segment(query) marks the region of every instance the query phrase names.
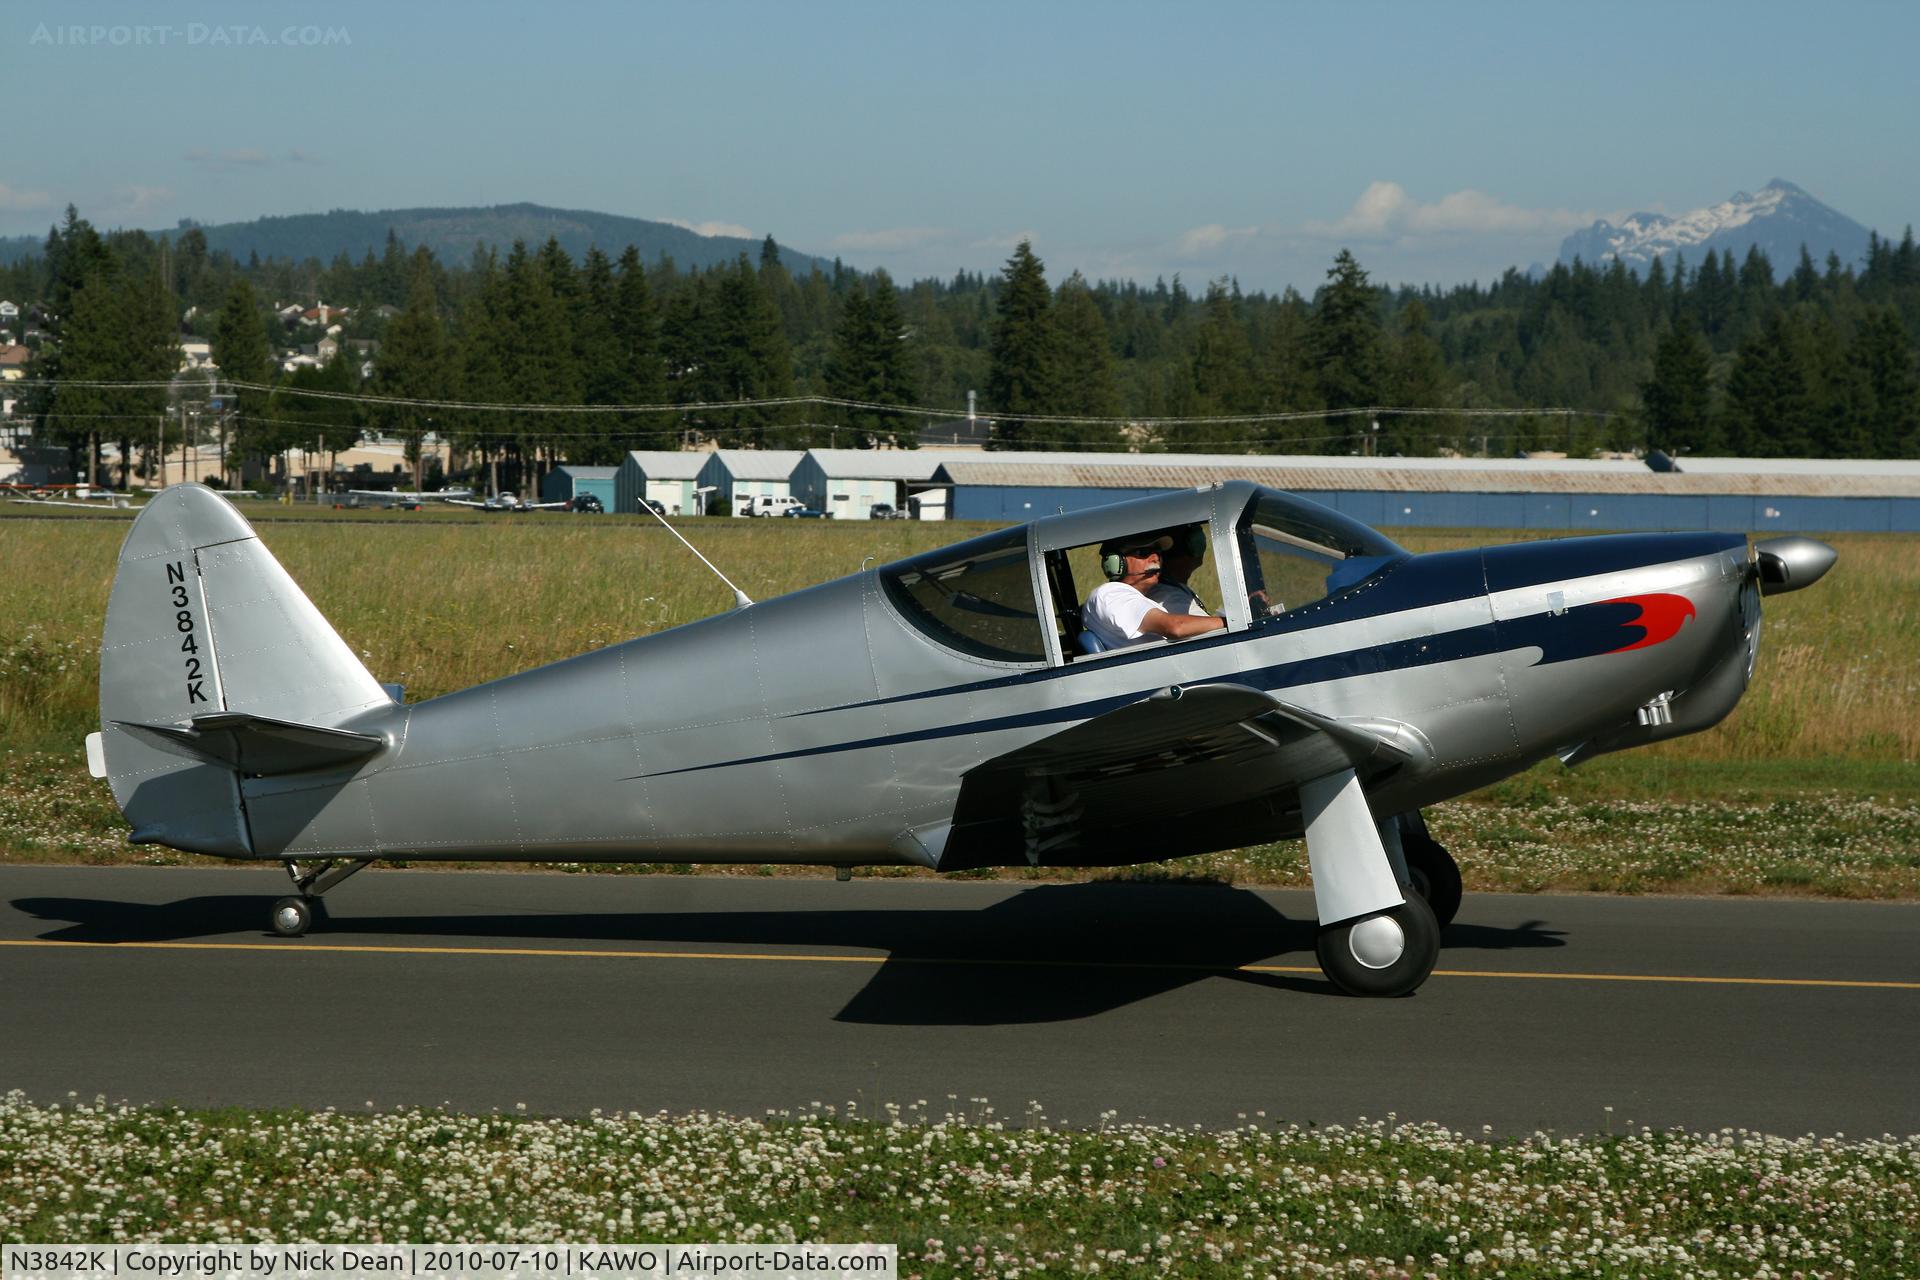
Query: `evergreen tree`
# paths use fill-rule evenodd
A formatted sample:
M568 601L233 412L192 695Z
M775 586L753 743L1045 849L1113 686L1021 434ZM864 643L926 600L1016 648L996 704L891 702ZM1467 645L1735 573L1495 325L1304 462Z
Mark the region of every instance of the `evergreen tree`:
M904 323L895 289L884 271L877 273L872 294L857 283L849 290L826 369L826 388L833 397L883 404L909 404L914 382ZM865 448L884 441L917 448L917 438L908 421L899 415L868 409L836 409L835 415L853 429L853 440L845 442Z
M261 432L263 444L266 424L252 421L267 418L268 392L257 388L271 378L271 350L252 286L244 278L234 281L215 320L210 342L210 354L224 381L257 385L232 392L232 407L224 426L223 474L230 485L237 482L242 472L233 465L233 458L246 459L258 451L249 436Z
M1377 293L1369 284L1367 275L1347 249L1341 249L1316 300L1311 333L1311 348L1318 373L1323 406L1333 411L1374 405L1382 399L1382 342ZM1329 421L1329 433L1350 438L1364 431L1367 424L1351 416Z
M376 364L371 390L376 395L415 400L443 400L453 398L452 359L439 313L430 255L423 249L416 254L405 307L392 323ZM374 405L370 410L370 419L378 432L401 440L413 472L413 488L420 489L423 477L421 444L425 436L442 425L436 420L445 410L417 405Z
M1920 375L1916 371L1914 343L1897 313L1889 306L1869 308L1857 333L1848 360L1867 396L1867 438L1871 456L1886 458L1920 455Z
M1105 319L1086 281L1076 272L1063 282L1052 306L1052 322L1057 338L1056 392L1058 407L1067 415L1091 417L1116 417L1120 412L1110 337ZM1086 449L1116 448L1120 438L1115 425L1099 423L1048 424L1045 432L1036 435L1059 443L1051 447Z
M1203 318L1195 334L1190 369L1194 394L1191 411L1196 415L1215 416L1251 412L1256 400L1251 365L1251 349L1237 304L1222 281L1210 284L1203 306ZM1221 433L1201 424L1194 433L1203 441Z
M1431 409L1446 407L1449 389L1447 372L1440 348L1428 334L1428 312L1423 302L1415 297L1401 312L1401 332L1392 352L1389 387L1389 402L1400 407ZM1456 448L1460 445L1458 421L1450 416L1388 417L1382 421L1383 432L1378 444L1382 453L1397 455L1431 454L1442 444Z
M574 359L581 372L584 404L594 405L634 403L631 370L624 360L616 327L616 285L611 262L596 246L589 250L581 267L579 285L574 295L573 321ZM566 417L567 438L563 446L566 458L576 462L604 465L618 462L621 452L616 434L621 423L611 414Z
M307 390L348 396L360 391L359 359L343 341L333 360L319 367L300 367L282 383L272 403L272 416L282 424L276 434L289 445L333 455L353 447L360 439L361 429L358 407L350 401L298 395Z
M1318 382L1311 365L1312 324L1310 310L1305 300L1290 287L1283 294L1261 336L1255 354L1256 387L1262 412L1299 412L1319 408ZM1272 447L1291 448L1299 431L1297 423L1277 422L1263 429Z
M989 353L990 359L986 390L988 411L996 415L1048 414L1057 404L1056 344L1051 315L1051 292L1045 281L1044 263L1033 253L1030 242L1022 240L1004 267ZM993 448L1026 449L1025 440L1045 438L1027 423L1009 416L998 423Z
M1806 456L1815 433L1815 396L1801 350L1790 330L1786 313L1777 310L1762 329L1741 346L1728 379L1725 413L1725 436L1734 453L1755 457Z
M665 371L661 356L659 322L649 285L637 249L629 245L619 260L613 303L613 331L618 347L618 360L623 370L622 395L625 403L654 404L667 399ZM671 428L668 419L638 415L624 422L625 431L642 437Z
M702 360L703 385L712 399L729 401L786 397L792 394L791 354L777 308L762 288L757 274L743 253L731 267L721 271L712 293L712 313ZM742 446L774 447L786 443L777 427L791 415L780 410L759 407L728 410L715 420L721 438Z
M1716 454L1725 446L1710 412L1710 353L1686 316L1682 315L1662 337L1655 352L1652 378L1642 388L1646 446L1676 454L1684 450L1700 454Z
M124 310L127 318L125 380L166 384L179 368L177 303L156 259L126 284ZM161 450L179 438L178 422L169 422L166 416L168 393L164 387L124 388L126 417L120 434L123 468L127 467L136 440L149 454L149 474L157 478L160 456L150 445L158 433ZM132 479L123 472L123 486Z

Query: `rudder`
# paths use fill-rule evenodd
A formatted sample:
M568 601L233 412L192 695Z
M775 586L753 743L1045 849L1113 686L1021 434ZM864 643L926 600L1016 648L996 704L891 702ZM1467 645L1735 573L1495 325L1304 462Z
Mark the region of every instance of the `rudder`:
M253 853L236 769L199 753L183 753L167 740L198 718L228 716L330 729L391 700L228 501L201 485L181 483L165 490L140 512L121 549L102 638L100 692L103 767L136 843L158 843L198 852L245 858ZM139 726L171 727L174 734L139 731Z

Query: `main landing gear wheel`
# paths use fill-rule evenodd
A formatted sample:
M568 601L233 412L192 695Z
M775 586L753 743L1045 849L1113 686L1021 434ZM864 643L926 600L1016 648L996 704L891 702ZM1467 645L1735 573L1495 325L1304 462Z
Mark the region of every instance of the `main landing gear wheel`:
M283 937L298 937L307 933L314 920L317 900L303 896L289 896L278 900L272 908L270 920L272 931Z
M1416 894L1398 907L1321 929L1315 946L1323 974L1348 995L1389 997L1410 994L1426 980L1438 959L1441 931L1427 902Z
M1428 837L1415 837L1403 841L1403 853L1413 888L1430 908L1439 928L1444 929L1453 921L1460 907L1463 895L1461 873L1457 863L1444 846Z

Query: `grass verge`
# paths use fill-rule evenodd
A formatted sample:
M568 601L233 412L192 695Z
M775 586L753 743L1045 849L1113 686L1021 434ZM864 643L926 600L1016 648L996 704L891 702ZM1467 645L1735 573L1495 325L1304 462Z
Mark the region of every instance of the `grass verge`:
M195 1112L104 1105L36 1106L15 1093L0 1101L0 1237L10 1241L389 1242L896 1242L906 1276L1154 1275L1532 1276L1911 1276L1920 1246L1920 1139L1785 1139L1738 1131L1495 1140L1389 1121L1319 1129L1251 1122L1223 1133L1106 1123L1095 1131L1052 1128L1034 1103L1018 1119L1001 1118L982 1100L934 1119L924 1102L864 1116L850 1104L757 1118L600 1114L576 1120L436 1112Z

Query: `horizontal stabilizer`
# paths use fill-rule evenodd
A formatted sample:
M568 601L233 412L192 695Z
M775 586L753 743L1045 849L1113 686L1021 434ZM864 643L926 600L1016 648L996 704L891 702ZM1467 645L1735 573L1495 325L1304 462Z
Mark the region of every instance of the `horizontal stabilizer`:
M348 764L377 752L386 741L380 736L266 718L244 713L224 712L199 716L179 724L142 724L124 721L113 722L130 734L177 755L229 768L250 776L273 776Z

